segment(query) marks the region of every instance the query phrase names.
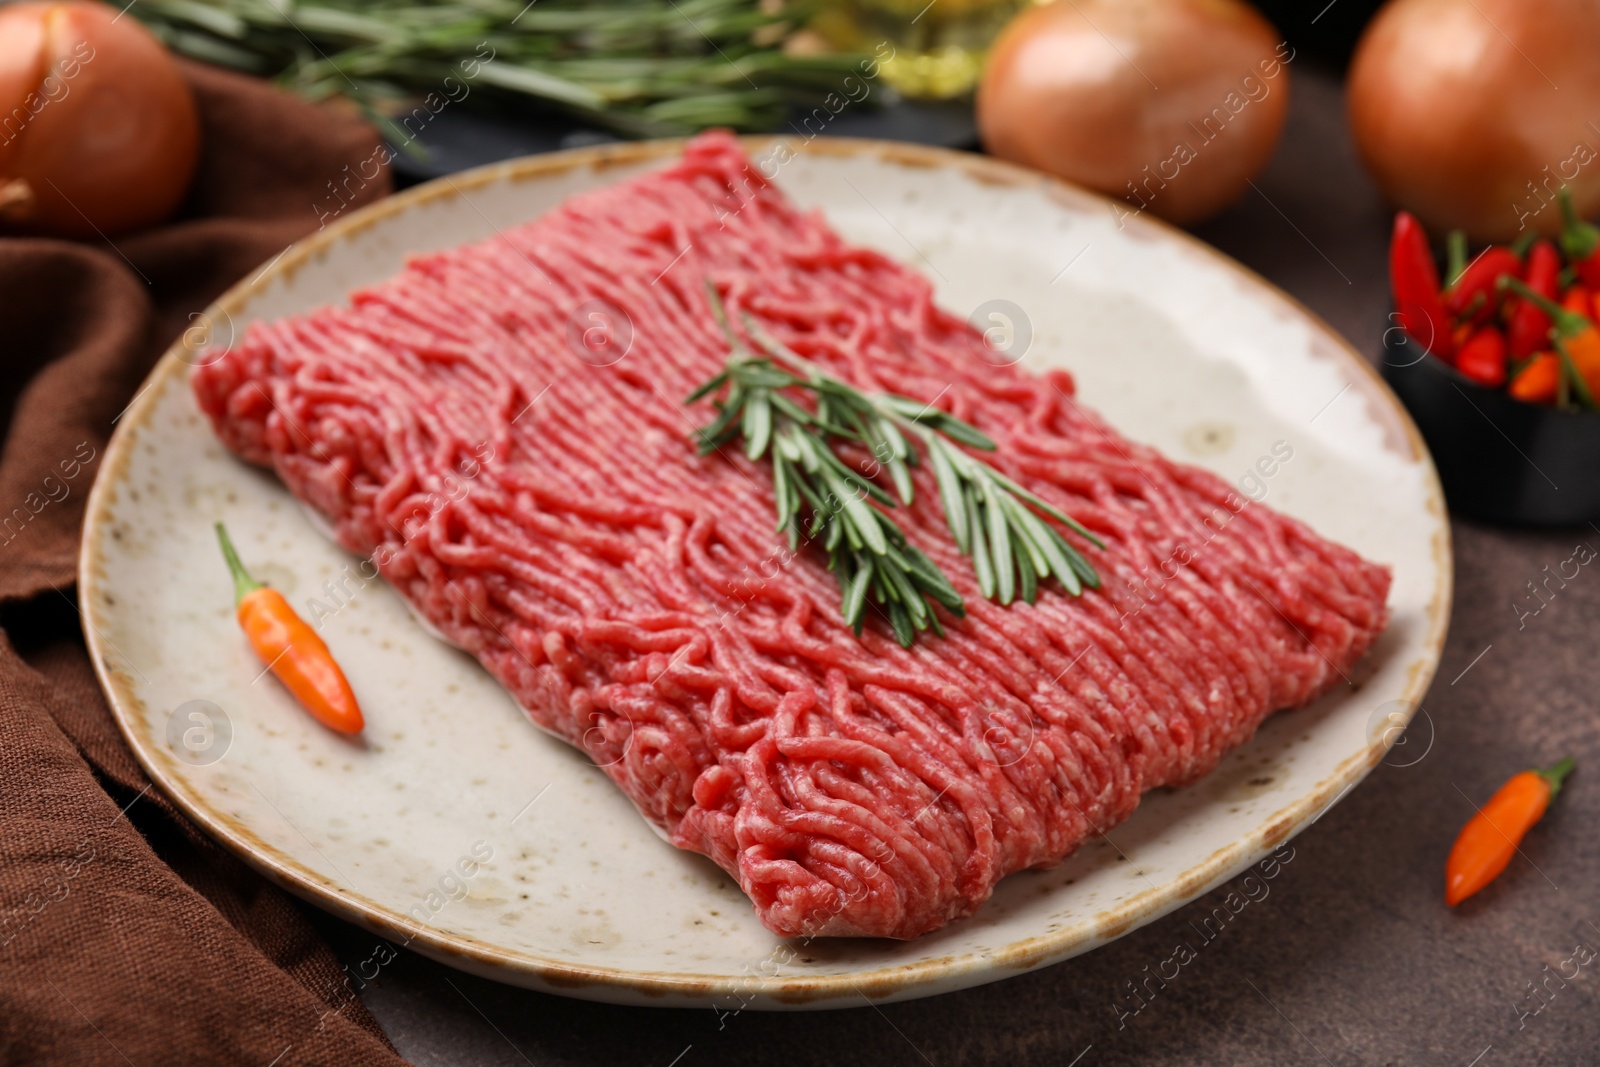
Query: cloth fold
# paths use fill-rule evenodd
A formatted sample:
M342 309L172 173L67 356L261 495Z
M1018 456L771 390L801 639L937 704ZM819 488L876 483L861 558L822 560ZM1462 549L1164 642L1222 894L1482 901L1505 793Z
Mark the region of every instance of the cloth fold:
M110 433L159 355L218 294L319 224L315 205L345 169L373 156L377 134L358 120L287 96L258 81L185 63L202 117L203 155L184 210L165 226L98 244L0 236L0 742L0 1064L403 1064L358 999L342 966L294 900L199 831L151 783L126 747L99 690L81 637L74 582L84 501ZM387 174L365 182L358 204L388 192Z

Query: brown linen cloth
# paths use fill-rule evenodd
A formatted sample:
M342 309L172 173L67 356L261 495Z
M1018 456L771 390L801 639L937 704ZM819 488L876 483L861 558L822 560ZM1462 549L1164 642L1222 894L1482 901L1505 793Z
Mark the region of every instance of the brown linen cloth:
M114 423L163 349L214 296L316 226L328 183L372 156L378 142L370 127L242 77L188 64L202 117L203 155L182 217L165 226L98 245L29 238L0 238L0 778L0 1064L403 1064L353 991L355 984L291 899L198 831L151 783L125 746L104 702L82 642L73 586L84 500ZM384 174L357 194L365 202L389 191Z

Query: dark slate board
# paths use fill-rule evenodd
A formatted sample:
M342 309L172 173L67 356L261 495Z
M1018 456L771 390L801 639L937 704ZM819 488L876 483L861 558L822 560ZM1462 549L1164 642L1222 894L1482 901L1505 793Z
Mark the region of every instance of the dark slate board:
M394 168L397 186L404 187L462 170L516 157L612 141L618 138L609 132L542 114L511 115L487 114L447 106L436 114L415 140L427 152L426 158L415 158L396 149ZM963 149L977 149L978 139L970 101L928 102L901 101L882 108L847 108L830 119L823 131L828 136L887 139ZM799 136L806 136L798 115L790 126Z

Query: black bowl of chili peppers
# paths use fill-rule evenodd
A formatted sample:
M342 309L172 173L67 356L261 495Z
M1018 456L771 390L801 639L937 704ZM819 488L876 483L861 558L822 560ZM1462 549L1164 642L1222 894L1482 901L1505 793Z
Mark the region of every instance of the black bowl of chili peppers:
M1407 407L1432 452L1451 509L1461 515L1491 522L1528 525L1569 525L1600 521L1600 301L1600 229L1578 219L1563 189L1564 230L1555 241L1530 232L1510 246L1488 246L1469 258L1464 234L1449 236L1443 278L1421 224L1406 211L1397 216L1389 254L1395 323L1386 333L1382 374Z

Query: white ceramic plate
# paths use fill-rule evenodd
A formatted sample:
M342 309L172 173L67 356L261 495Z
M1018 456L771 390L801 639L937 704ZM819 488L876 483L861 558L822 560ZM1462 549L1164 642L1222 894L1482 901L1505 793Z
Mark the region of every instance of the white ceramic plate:
M1380 759L1430 682L1446 632L1451 572L1448 526L1436 477L1421 441L1392 395L1343 341L1280 292L1203 245L1150 220L1117 221L1107 202L1033 174L966 154L872 142L819 140L793 148L777 179L799 202L820 207L844 234L909 262L934 278L944 306L982 315L1036 367L1063 365L1079 377L1081 397L1125 433L1236 481L1286 444L1293 458L1243 487L1371 558L1393 564L1392 624L1354 681L1313 706L1271 718L1256 738L1195 787L1149 795L1133 819L1054 870L1011 876L977 916L911 942L858 940L783 942L763 929L736 884L707 860L670 848L586 758L532 727L501 688L469 658L428 636L381 581L362 583L357 561L327 541L275 479L228 456L205 425L186 385L187 370L254 320L308 310L397 271L406 255L479 238L547 211L571 194L663 164L679 147L668 142L587 149L492 166L422 186L334 222L225 295L160 365L118 427L88 507L79 586L88 640L121 729L153 779L202 826L289 889L335 913L447 963L494 978L569 995L625 1003L736 1008L827 1007L923 996L987 982L1079 954L1159 916L1238 873L1312 820ZM226 519L246 560L308 615L332 609L323 627L369 713L364 743L352 743L314 724L254 660L233 622L231 590L210 526Z

